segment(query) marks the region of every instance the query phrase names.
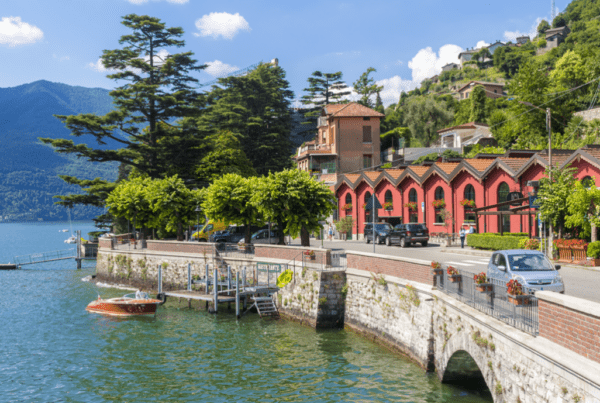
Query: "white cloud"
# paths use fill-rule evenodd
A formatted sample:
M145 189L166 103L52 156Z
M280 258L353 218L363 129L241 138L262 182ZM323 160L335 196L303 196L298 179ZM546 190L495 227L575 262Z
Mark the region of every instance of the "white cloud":
M506 41L510 41L515 42L517 37L524 36L529 36L531 40L532 39L536 36L537 36L537 28L539 24L544 18L540 17L538 17L533 24L528 32L522 32L518 30L516 31L505 31L504 34L504 38Z
M103 65L102 59L98 59L96 63L89 63L87 66L87 67L99 72L111 72L114 70L108 69Z
M148 2L150 0L126 0L129 2L133 4L140 5ZM185 4L190 0L167 0L167 2L177 4Z
M67 56L60 57L55 54L53 54L53 58L58 59L60 60L58 61L70 60L70 58L71 57Z
M248 22L239 13L231 14L225 12L219 13L214 12L203 16L196 21L195 25L200 31L200 33L195 33L194 36L211 36L215 38L222 36L227 39L232 39L241 30L251 31L251 29Z
M10 47L15 47L21 45L30 44L38 41L43 38L43 32L37 27L21 21L21 17L3 17L0 21L0 44L4 44Z
M442 66L452 62L458 62L458 55L463 49L456 45L449 44L442 46L439 50L439 56L429 47L420 50L408 64L408 67L412 69L412 80L419 83L425 79L440 73Z
M225 75L233 72L240 69L236 66L229 65L218 60L211 62L205 62L208 66L204 71L214 77L224 76Z
M475 49L478 49L489 46L490 44L483 40L480 41L476 43Z
M399 99L402 91L407 92L417 87L419 84L411 80L405 80L397 75L390 78L377 81L377 85L384 87L380 94L383 103L386 107L391 104L397 103Z
M87 67L92 69L98 72L102 72L113 73L117 71L112 69L106 68L103 63L101 58L94 63L88 63ZM168 55L169 57L169 52L161 48L154 56L154 66L160 66L166 59ZM141 70L137 68L130 68L125 69L137 74L141 74ZM149 63L150 58L149 56L144 56L144 61Z

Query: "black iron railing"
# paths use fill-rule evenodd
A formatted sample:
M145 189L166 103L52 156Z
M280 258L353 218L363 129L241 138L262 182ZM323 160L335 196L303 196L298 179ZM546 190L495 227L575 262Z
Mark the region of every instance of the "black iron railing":
M446 266L440 275L436 275L437 288L443 292L480 311L496 318L512 326L535 336L539 334L538 301L533 294L533 290L523 288L525 295L513 301L508 295L505 281L490 280L486 290L479 290L474 278L474 274L467 272L458 271L458 276L448 276Z
M226 243L217 243L215 247L216 247L219 256L224 257L253 257L255 252L254 245L252 244Z

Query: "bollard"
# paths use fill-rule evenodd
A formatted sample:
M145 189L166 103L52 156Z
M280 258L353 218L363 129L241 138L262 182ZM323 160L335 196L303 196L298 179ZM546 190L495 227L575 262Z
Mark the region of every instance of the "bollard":
M206 264L205 273L205 289L206 295L209 295L209 264Z
M236 293L236 318L239 319L240 317L240 302L239 283L239 272L237 272L236 275L236 285L235 289Z
M192 282L191 267L191 263L188 263L188 288L187 290L191 292L192 290Z
M215 266L214 271L214 279L213 277L214 283L213 287L214 307L214 314L217 314L218 310L218 292L217 287L218 277L217 279L218 274L218 270Z
M231 267L229 264L227 267L227 274L228 280L227 289L230 290L231 290ZM228 294L230 295L229 292Z
M158 292L159 294L162 293L162 265L160 264L158 264Z

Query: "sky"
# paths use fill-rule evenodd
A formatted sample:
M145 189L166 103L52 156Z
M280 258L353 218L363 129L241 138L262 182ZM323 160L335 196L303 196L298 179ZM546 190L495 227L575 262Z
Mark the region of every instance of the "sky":
M210 66L196 76L201 83L209 82L228 73L277 58L295 94L295 107L307 86L307 78L316 70L326 73L341 71L345 82L351 86L368 67L377 69L371 76L384 88L381 95L385 105L397 102L401 92L413 89L424 79L439 73L443 65L456 61L460 50L479 47L499 40L505 42L523 34L533 35L541 18L549 19L551 12L551 0L510 0L498 1L466 0L454 2L436 0L358 1L305 0L301 1L220 0L215 2L196 0L7 0L0 9L0 87L12 87L40 80L45 80L79 86L112 89L123 84L106 78L107 71L99 60L103 50L120 48L119 37L132 32L121 24L122 17L129 14L147 15L159 18L170 27L181 27L184 31L185 48L166 49L162 52L191 51L199 62ZM567 7L568 1L556 0L556 6L559 11Z

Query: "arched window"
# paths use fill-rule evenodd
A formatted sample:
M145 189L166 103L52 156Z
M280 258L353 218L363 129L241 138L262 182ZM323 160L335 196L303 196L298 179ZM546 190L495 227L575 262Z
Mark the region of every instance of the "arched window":
M464 212L465 216L464 221L466 223L475 223L475 214L472 210L473 206L471 205L465 204L464 208ZM464 194L464 199L467 200L475 201L475 191L473 185L469 184L465 187Z
M435 200L444 200L444 191L442 187L437 187L435 191L435 197L434 195Z
M371 194L368 190L365 194L364 201L366 204L371 197ZM371 210L366 210L366 209L364 210L365 214L365 221L369 221Z
M440 205L437 207L435 207L435 223L439 223L443 224L444 222L443 218L441 214L441 211L444 206ZM435 201L442 200L444 200L444 191L442 187L437 187L435 191L434 198Z
M392 209L393 207L393 199L392 192L389 190L388 189L385 193L384 200L385 205L389 206L387 208ZM389 202L389 205L388 204Z
M591 188L594 184L594 180L589 176L585 176L581 181L583 186L586 188Z
M508 200L508 195L510 191L508 184L506 182L502 182L499 186L497 192L497 197L498 203L504 202ZM502 222L503 232L510 232L510 215L503 215ZM507 211L510 209L510 205L506 205L498 207L498 211Z
M353 209L352 202L352 197L350 193L347 193L345 199L345 203L344 208L345 206L345 212L346 216L352 216Z
M408 212L409 218L408 222L411 223L417 223L418 221L418 197L417 192L413 187L409 192L409 201L410 203L414 203L415 207L415 209L409 209Z

